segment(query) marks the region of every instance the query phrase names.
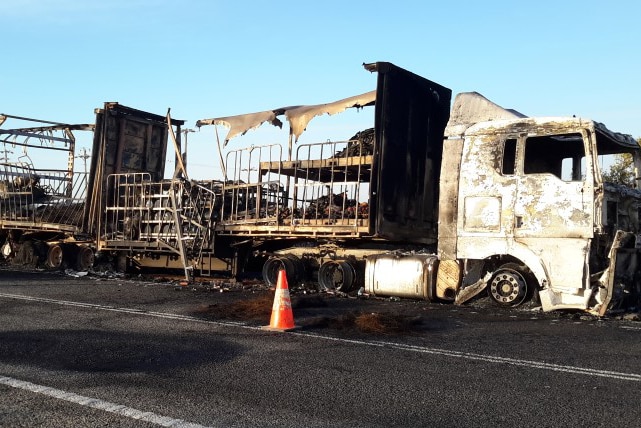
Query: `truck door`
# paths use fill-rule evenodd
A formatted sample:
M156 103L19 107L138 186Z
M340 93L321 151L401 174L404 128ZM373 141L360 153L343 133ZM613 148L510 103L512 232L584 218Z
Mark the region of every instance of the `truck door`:
M552 288L556 285L571 288L583 288L587 274L585 265L589 252L589 244L593 234L594 198L593 166L590 155L586 156L586 147L589 151L587 135L581 132L567 132L569 133L528 135L522 137L521 154L522 162L514 210L514 239L526 245L535 253L540 255L552 283Z
M459 190L457 258L481 259L496 254L505 254L509 251L514 233L514 208L519 179L517 174L516 159L518 141L517 136L497 133L480 134L466 137L461 163Z

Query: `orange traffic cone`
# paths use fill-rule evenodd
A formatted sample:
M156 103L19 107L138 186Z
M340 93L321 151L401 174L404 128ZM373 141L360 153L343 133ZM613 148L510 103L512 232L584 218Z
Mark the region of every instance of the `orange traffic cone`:
M263 326L262 329L274 331L288 331L300 328L294 325L294 321L286 274L284 270L279 270L278 279L275 294L270 323L270 326Z

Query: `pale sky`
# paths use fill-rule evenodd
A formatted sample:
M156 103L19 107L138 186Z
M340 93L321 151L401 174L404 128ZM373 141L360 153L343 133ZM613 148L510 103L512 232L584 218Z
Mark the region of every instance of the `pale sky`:
M641 138L641 1L447 1L324 1L134 0L5 0L1 7L2 66L0 70L0 113L71 123L93 123L94 109L109 100L162 115L171 107L172 117L185 120L191 129L197 120L260 111L289 105L326 103L375 89L376 76L362 69L362 62L388 61L459 92L476 90L498 104L532 116L580 116L603 122L611 129ZM323 117L311 122L303 139L347 138L373 123L370 112L364 111L336 119ZM189 135L189 157L196 176L212 175L208 165L217 161L214 128L209 126ZM287 138L287 131L260 130L231 141L236 147Z

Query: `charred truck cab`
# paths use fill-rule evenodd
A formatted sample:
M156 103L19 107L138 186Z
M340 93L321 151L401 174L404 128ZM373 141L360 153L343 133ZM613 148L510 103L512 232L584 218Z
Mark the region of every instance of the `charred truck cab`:
M501 305L517 305L538 292L543 310L582 309L603 315L610 304L621 304L626 297L638 296L638 243L639 223L638 212L641 194L638 190L603 182L600 166L600 156L627 153L634 157L635 172L639 170L639 144L629 136L613 133L600 123L578 118L528 118L517 112L502 109L476 93L464 93L457 96L447 129L441 180L439 239L439 258L442 264L450 264L453 271L462 270L446 288L462 302L487 286L491 298Z

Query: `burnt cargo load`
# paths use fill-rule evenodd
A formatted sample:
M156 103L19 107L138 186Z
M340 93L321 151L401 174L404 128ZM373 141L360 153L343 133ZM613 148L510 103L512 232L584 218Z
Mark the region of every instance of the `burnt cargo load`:
M41 264L53 268L61 267L64 259L74 268L83 270L89 268L93 262L92 239L85 234L86 188L88 174L86 168L79 170L76 161L76 133L93 131L93 124L69 124L4 114L0 114L0 140L2 144L0 158L0 243L3 258L15 264L32 266Z

